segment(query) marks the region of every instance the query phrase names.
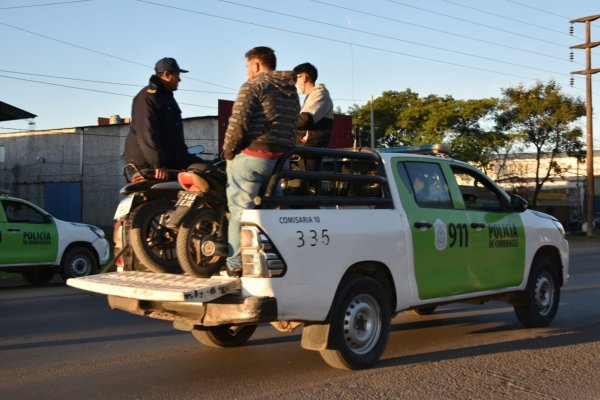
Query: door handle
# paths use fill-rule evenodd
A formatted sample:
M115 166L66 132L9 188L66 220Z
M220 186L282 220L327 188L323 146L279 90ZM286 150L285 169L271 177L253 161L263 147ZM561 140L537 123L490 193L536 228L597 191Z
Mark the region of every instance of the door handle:
M21 229L17 228L8 228L7 231L10 232L21 232Z
M419 221L414 223L414 227L418 229L422 229L423 228L428 229L432 227L432 224L426 221Z
M482 229L486 227L486 224L484 223L477 223L473 222L475 223L471 223L471 228L474 229Z

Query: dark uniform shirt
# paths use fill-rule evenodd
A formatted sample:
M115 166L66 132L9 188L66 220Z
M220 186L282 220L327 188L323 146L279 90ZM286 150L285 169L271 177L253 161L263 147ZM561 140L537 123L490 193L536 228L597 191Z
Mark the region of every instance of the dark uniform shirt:
M130 128L125 144L125 153L124 158L126 163L132 163L141 168L153 168L183 169L193 162L198 162L197 158L189 154L184 139L183 126L180 109L172 93L165 88L159 77L153 75L150 79L149 85L142 89L133 100Z

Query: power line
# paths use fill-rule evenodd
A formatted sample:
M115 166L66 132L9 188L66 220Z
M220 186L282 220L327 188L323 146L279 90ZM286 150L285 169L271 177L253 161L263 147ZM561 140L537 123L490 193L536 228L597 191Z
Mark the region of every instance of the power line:
M527 49L511 46L501 43L486 40L466 35L456 33L418 24L411 22L385 16L351 8L317 0L310 0L313 2L348 11L398 23L416 27L453 36L475 41L522 52L529 54L532 54L563 61L567 59L546 54Z
M246 21L238 19L179 7L153 2L146 0L135 0L137 1L155 6L177 10L229 21L240 23L257 27L265 28L283 32L291 33L303 36L311 37L337 43L345 44L387 53L395 54L422 60L445 64L475 70L486 72L528 80L536 80L536 79L516 74L492 70L490 69L472 66L464 64L441 60L433 58L415 55L407 53L363 44L351 43L343 40L307 33L299 32L284 28L280 28L258 23Z
M505 0L508 2L515 4L541 12L551 15L556 16L567 20L571 20L568 17L558 14L542 9L531 6L527 4L524 4L520 2L513 0Z
M0 72L16 74L34 76L66 80L86 82L105 84L123 86L135 87L139 87L142 85L136 84L118 83L116 82L102 81L87 79L50 75L31 73L0 69ZM183 91L203 93L216 94L236 94L233 92L228 92L210 91L190 89L186 89L178 88L178 91Z
M133 96L126 94L112 92L94 89L85 88L73 86L34 80L22 78L13 77L0 74L0 78L1 77L9 79L25 81L35 83L73 89L86 91L120 96L132 98ZM178 102L178 104L199 107L216 109L217 107Z
M560 75L569 76L569 74L544 69L506 61L455 50L445 48L424 43L407 40L392 36L380 34L362 30L356 29L349 27L298 16L271 10L248 5L227 0L220 0L223 2L237 6L244 7L265 12L287 17L315 23L332 27L351 31L378 37L402 42L424 47L435 49L452 53L495 62L519 67L529 69Z
M557 46L563 47L564 46L555 42L531 36L507 30L489 25L453 16L439 12L415 6L408 4L395 0L384 0L391 3L415 9L433 14L442 16L448 18L453 19L475 25L480 26L510 34L534 40Z
M459 2L448 0L441 0L441 1L461 7L469 9L508 20L520 23L542 29L558 33L564 35L571 36L569 33L550 28L545 26L534 24L528 21L506 16L492 12L484 10L474 7L459 3Z
M88 2L93 0L73 0L71 1L55 2L51 3L37 4L18 6L0 7L0 10L17 9L25 8L40 7L48 6L61 5L75 3Z
M95 80L78 78L58 76L54 75L50 75L31 73L0 69L0 72L16 74L42 77L67 80L87 82L105 84L124 86L133 87L140 87L140 85L134 84L121 83ZM202 90L186 89L178 88L178 92L184 91L191 92L205 93L214 94L224 94L228 95L237 94L234 92L229 92L207 91ZM341 101L367 101L369 100L357 99L350 99L332 98L332 100ZM47 83L46 81L41 83ZM183 102L178 104L184 104Z
M132 64L149 68L154 68L154 67L131 60L104 52L96 50L52 37L38 33L22 28L0 21L0 25L3 25L10 28L24 32L63 44L87 51L108 57ZM207 84L232 90L236 89L229 87L198 79L189 76L186 78L192 80Z

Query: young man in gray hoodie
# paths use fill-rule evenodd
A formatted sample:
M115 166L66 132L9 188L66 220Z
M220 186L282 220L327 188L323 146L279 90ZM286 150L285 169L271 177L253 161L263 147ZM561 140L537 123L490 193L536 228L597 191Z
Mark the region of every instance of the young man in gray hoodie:
M296 66L293 71L297 74L296 86L300 94L307 95L301 109L297 124L298 136L297 141L299 145L315 147L327 147L332 133L334 115L333 111L334 106L328 91L324 84L315 84L318 77L317 67L307 62Z
M328 91L323 84L315 84L318 77L317 67L307 62L295 67L293 71L297 76L296 86L299 94L307 95L301 109L297 124L297 145L301 146L320 147L324 148L328 147L333 128L333 121L334 117L332 100ZM312 171L316 171L320 169L322 157L303 157L299 163L299 168L303 170ZM317 194L317 188L318 182L309 180L305 181L297 193L302 195L313 194Z
M225 136L223 148L224 156L227 161L227 196L230 215L228 232L229 254L227 261L227 271L230 276L241 276L242 270L240 247L241 213L246 209L254 208L254 199L263 185L267 182L278 159L284 152L295 146L296 136L296 124L300 108L299 99L295 85L295 74L291 71L276 71L276 58L273 50L267 47L255 47L246 53L247 80L241 87L236 98Z

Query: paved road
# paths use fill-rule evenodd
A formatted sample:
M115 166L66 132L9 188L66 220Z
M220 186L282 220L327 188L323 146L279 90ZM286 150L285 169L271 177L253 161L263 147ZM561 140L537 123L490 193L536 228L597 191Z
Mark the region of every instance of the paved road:
M11 399L245 399L279 398L292 399L364 399L387 398L428 399L592 399L600 396L600 248L581 248L572 250L572 279L564 289L559 312L552 326L544 329L523 329L517 322L511 307L501 303L478 306L461 304L442 307L433 316L423 317L403 312L394 321L388 347L381 362L371 370L349 372L330 369L317 353L301 349L299 332L282 335L269 326L261 326L245 348L217 349L200 346L190 334L173 330L168 323L109 310L104 297L90 294L57 283L45 288L35 288L24 285L0 288L0 399Z

